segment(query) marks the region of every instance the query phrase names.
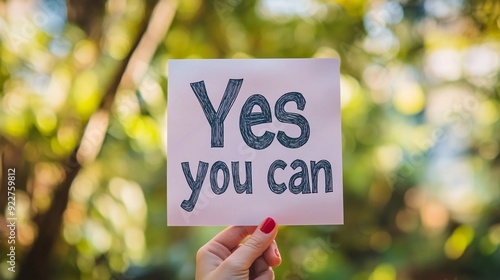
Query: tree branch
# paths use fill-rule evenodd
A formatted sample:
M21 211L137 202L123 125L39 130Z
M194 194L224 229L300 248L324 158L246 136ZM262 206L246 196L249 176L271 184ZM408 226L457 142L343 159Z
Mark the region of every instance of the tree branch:
M87 124L79 145L73 151L66 160L64 180L55 189L51 205L47 211L40 219L38 236L35 240L31 249L23 261L16 279L35 279L46 280L50 279L50 259L54 246L60 235L63 217L69 198L69 192L73 181L81 168L82 149L86 138L91 133L95 132L95 125L103 125L92 121L94 118L105 122L104 129L100 129L104 136L107 128L107 119L119 87L124 86L123 82L128 80L129 73L134 73L134 69L140 66L138 62L148 64L156 49L159 42L158 38L163 38L172 20L175 10L175 2L171 1L161 0L157 6L157 0L147 0L146 5L146 11L137 37L127 56L120 64L113 79L105 93L98 110L90 119ZM156 18L161 14L164 28L155 32L153 28L158 28ZM151 37L158 39L151 46Z

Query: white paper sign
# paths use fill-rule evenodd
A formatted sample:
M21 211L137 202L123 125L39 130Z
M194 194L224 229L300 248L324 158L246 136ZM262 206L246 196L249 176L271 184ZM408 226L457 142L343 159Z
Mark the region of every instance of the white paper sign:
M169 60L168 76L167 197L168 226L216 225L255 225L268 216L272 217L281 225L343 224L342 160L341 141L339 59L216 59L212 60Z

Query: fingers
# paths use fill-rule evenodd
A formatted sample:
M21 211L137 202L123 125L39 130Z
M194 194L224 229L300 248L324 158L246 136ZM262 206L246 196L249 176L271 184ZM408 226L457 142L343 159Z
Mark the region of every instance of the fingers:
M254 226L230 226L215 236L210 242L215 242L219 243L223 245L227 248L231 250L235 248L249 235L257 228Z
M258 257L262 255L273 242L277 234L277 227L275 222L272 218L268 218L263 221L245 243L244 243L227 258L225 262L233 265L237 264L239 266L243 269L249 269L252 264ZM275 259L270 261L274 264L276 263ZM270 259L274 259L271 256Z
M250 269L250 279L255 279L267 280L274 279L274 273L272 269L264 258L264 257L260 256L262 257L257 258Z
M269 269L265 271L261 274L257 276L254 280L273 280L275 279L274 275L274 271L270 268Z
M253 276L252 279L265 280L269 280L274 279L274 273L272 267L281 264L281 258L274 239L277 234L277 226L275 222L272 218L267 218L258 227L252 226L233 226L224 230L216 236L199 250L197 256L197 264L196 279L200 279L211 273L214 279L219 279L217 275L248 275L249 271ZM245 241L246 237L251 234L251 236Z
M254 226L232 226L225 229L209 241L204 247L208 247L209 251L220 251L216 248L227 248L228 251L231 252L236 249L245 238L253 232L255 231L256 227Z
M278 247L275 241L273 239L273 241L269 247L266 250L263 255L264 258L268 265L268 266L275 267L281 264L281 258Z
M255 230L256 226L231 226L221 232L199 249L196 255L197 265L200 268L196 271L211 271L218 267L239 245L249 234Z

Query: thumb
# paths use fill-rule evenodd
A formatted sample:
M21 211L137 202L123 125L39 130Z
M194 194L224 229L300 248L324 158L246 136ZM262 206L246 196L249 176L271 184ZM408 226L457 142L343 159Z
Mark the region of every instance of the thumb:
M276 222L272 218L268 217L263 221L249 238L236 250L225 260L228 262L239 266L243 269L249 269L250 267L257 258L261 256L272 243L277 234L277 229Z

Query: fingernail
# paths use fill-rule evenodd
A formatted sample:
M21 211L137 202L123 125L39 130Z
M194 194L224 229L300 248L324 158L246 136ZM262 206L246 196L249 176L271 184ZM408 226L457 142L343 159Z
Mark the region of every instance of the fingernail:
M276 225L275 221L272 218L268 217L264 222L260 228L260 230L266 234L270 233L275 227Z
M275 255L279 258L281 258L280 254L277 248L275 249L274 250Z

